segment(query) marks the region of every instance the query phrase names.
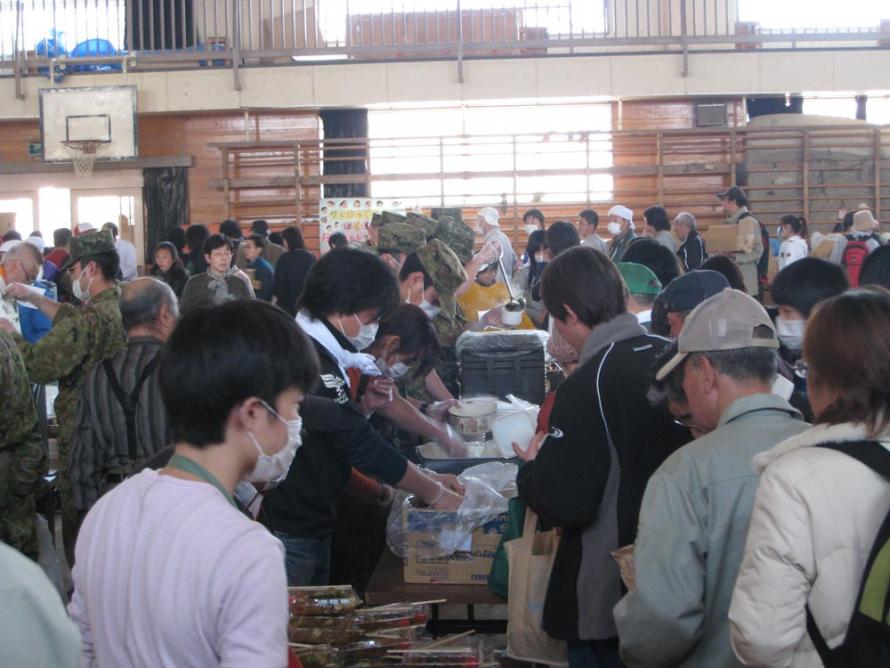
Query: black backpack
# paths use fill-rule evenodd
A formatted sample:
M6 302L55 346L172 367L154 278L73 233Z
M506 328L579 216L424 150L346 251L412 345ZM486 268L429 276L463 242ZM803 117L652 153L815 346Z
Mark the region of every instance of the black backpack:
M865 568L855 606L843 642L834 649L829 648L817 625L809 607L806 607L807 631L823 663L826 668L860 668L882 666L890 666L890 512L888 512L877 534ZM881 475L890 483L890 452L877 442L830 443L819 446L838 451L854 458Z

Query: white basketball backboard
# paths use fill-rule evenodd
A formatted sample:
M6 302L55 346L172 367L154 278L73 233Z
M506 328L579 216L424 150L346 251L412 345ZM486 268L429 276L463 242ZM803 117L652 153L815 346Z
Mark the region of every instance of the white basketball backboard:
M71 155L64 142L97 141L96 160L118 160L138 157L138 136L136 112L136 86L110 86L108 87L58 88L40 89L41 137L43 160L48 162L71 161Z

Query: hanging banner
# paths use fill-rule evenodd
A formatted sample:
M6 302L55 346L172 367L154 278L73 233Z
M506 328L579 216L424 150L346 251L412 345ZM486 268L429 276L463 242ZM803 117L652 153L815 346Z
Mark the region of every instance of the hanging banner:
M332 234L339 232L343 234L350 245L364 245L370 237L368 231L373 214L388 211L404 214L404 205L401 201L385 200L374 200L367 198L325 198L320 201L319 214L319 232L320 252L324 253L330 250L329 240Z

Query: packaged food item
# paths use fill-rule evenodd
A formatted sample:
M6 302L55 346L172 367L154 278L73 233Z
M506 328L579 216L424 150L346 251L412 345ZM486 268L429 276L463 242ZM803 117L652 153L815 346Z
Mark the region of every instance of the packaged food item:
M466 648L452 648L430 649L419 648L407 650L402 653L402 667L421 668L432 666L439 668L446 666L457 668L478 668L480 664L480 658L477 650Z
M291 625L288 630L289 640L294 643L300 643L316 645L323 644L342 645L359 640L363 634L360 628L356 627L338 628L326 628L295 626Z
M410 606L389 607L366 609L359 609L356 613L356 624L366 632L403 627L408 627L413 624L414 612Z
M397 638L406 640L417 641L424 637L426 630L426 623L422 624L416 624L409 626L394 628L371 632L367 634L367 638L386 639L390 639Z
M409 649L413 645L410 641L397 638L377 638L373 639L365 639L340 647L340 655L345 665L350 666L360 662L377 659L384 659L389 651Z
M294 654L299 658L304 668L340 668L341 662L338 650L330 645L314 645L295 643L290 643L290 648Z
M356 626L356 619L355 614L348 614L331 616L311 615L292 615L289 623L290 627L311 628L340 629L348 629Z
M339 585L337 586L309 587L288 587L289 603L291 614L295 616L316 615L335 615L354 611L362 602L350 585Z

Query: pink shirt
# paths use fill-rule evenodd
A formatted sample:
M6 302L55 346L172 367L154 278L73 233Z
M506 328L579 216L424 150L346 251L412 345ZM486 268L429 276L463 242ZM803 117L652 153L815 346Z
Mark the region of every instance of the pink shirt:
M68 610L81 630L84 666L144 667L228 666L273 668L286 666L288 609L283 545L262 526L242 515L209 483L181 480L146 469L102 497L85 518L76 546L76 564L72 573L76 591Z

